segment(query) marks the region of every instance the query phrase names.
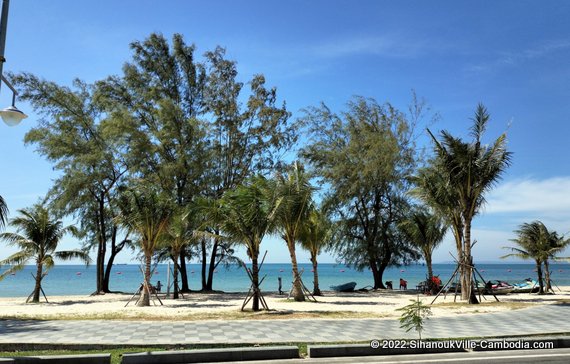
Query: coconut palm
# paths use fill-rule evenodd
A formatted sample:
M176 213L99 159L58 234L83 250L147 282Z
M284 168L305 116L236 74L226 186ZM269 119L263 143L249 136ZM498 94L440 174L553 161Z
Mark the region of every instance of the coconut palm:
M167 228L163 236L166 253L173 262L173 284L174 288L173 295L173 299L179 299L179 288L178 279L179 267L178 263L181 252L188 245L195 241L193 233L192 215L185 208L178 208L171 216L171 218Z
M410 242L415 246L420 249L425 260L428 272L428 281L432 282L433 277L432 258L433 251L441 244L449 226L444 221L440 216L431 213L425 208L418 208L405 219L399 223L399 229Z
M151 277L151 269L152 257L156 249L160 247L164 244L166 232L173 212L171 205L154 191L150 190L145 191L129 190L124 193L120 201L121 214L119 217L120 222L130 231L138 235L140 248L144 257L145 263L143 289L141 293L142 296L138 304L140 306L150 306L150 301L151 285L150 281Z
M506 134L502 134L490 145L482 145L482 138L490 117L485 107L480 103L477 108L471 129L472 142L466 142L453 136L446 131L441 131L441 139L439 140L428 130L435 146L435 162L437 171L442 173L442 181L444 187L440 186L436 191L448 191L447 197L457 197L455 198L444 198L441 202L445 204L449 204L448 209L453 210L455 205L459 209L461 220L458 227L462 229L462 246L458 252L460 261L465 266L472 265L471 244L471 229L473 217L477 215L485 201L485 195L497 182L510 164L512 154L506 150ZM462 269L462 298L475 303L477 299L471 293L472 269ZM446 216L454 225L456 216ZM432 200L439 200L437 195Z
M31 208L19 210L20 215L9 222L16 227L17 233L7 232L0 234L0 239L6 241L9 245L17 247L19 251L1 261L0 265L11 265L8 269L0 275L0 279L16 271L23 269L27 261L34 260L36 265L35 285L31 302L38 303L40 298L41 282L46 273L54 264L55 259L69 260L78 258L87 264L91 261L86 251L77 250L56 251L59 243L64 235L69 233L74 236L78 235L77 229L72 226L63 226L62 222L51 216L47 208L41 205L36 205Z
M520 247L503 247L512 251L513 253L503 256L500 258L517 257L524 259L531 259L535 260L539 287L539 294L544 294L544 289L542 265L553 253L551 245L552 241L552 235L541 221L533 221L535 222L522 224L519 229L514 232L519 236L515 239L510 240Z
M550 274L549 259L550 258L557 260L557 254L561 252L565 249L570 245L570 239L565 239L564 236L560 236L556 231L550 231L547 246L547 251L548 253L546 259L544 260L545 270L545 288L546 292L552 291Z
M318 266L317 257L323 248L329 244L333 236L331 223L323 211L313 207L310 210L309 215L303 224L299 240L303 248L309 251L310 255L310 260L312 264L314 280L313 295L322 295L319 287L318 272Z
M252 307L253 311L259 311L260 294L259 283L259 261L260 245L265 235L271 232L274 227L276 195L275 186L262 176L257 176L250 179L234 190L228 192L223 196L221 228L227 239L243 244L246 248L248 256L252 261L251 275L253 290L253 300Z
M3 229L5 226L7 221L8 211L9 213L8 208L6 203L2 196L0 196L0 229Z
M277 175L277 191L278 195L276 224L281 236L286 242L290 255L292 267L293 281L293 285L292 294L295 301L304 301L305 297L303 292L302 283L299 273L296 256L296 243L299 239L304 221L306 220L309 214L313 189L305 172L303 167L298 162L294 162L284 173Z

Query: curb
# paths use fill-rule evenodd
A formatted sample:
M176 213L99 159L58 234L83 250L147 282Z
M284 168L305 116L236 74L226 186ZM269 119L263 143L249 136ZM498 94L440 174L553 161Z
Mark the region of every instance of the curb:
M193 350L171 351L149 352L129 354L124 354L122 358L122 364L150 364L159 363L170 364L233 361L265 360L284 359L292 359L299 358L299 351L297 346L279 346L277 347L257 347L251 348L209 349Z
M26 363L30 364L35 363L46 363L69 364L111 364L111 354L85 354L83 355L60 355L38 356L17 357L9 358L0 358L0 362L19 363Z

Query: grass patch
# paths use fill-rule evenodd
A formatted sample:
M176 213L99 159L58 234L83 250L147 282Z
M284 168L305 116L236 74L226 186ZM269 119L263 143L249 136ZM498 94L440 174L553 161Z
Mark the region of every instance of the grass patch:
M505 308L512 310L516 310L531 307L536 305L535 303L523 302L511 302L513 301L505 302L499 302L492 300L494 301L485 301L478 304L470 304L466 302L448 302L436 303L431 306L437 308L449 308L454 309L471 308L477 311L483 310L486 308L494 307Z
M112 347L97 349L76 350L72 349L29 350L7 351L0 351L0 357L15 357L36 356L59 355L101 354L111 354L111 364L121 364L122 355L128 353L135 353L155 351L176 350L218 349L223 348L250 347L253 345L241 344L206 344L204 345L194 345L170 347L164 346L132 347ZM352 342L340 341L332 343L305 343L295 342L259 344L254 346L267 347L286 345L289 346L297 346L299 349L300 357L304 358L308 356L308 345L321 345L325 344L329 345L338 344L362 344L370 342Z
M158 347L146 347L144 348L112 348L101 350L67 350L63 349L47 350L14 351L4 351L0 352L0 357L17 357L36 356L59 355L68 355L91 354L96 354L111 353L111 364L120 364L121 362L122 355L126 353L132 353L148 351L152 351L165 350Z
M257 312L249 311L232 311L230 312L211 312L197 313L179 316L173 316L162 314L154 315L148 312L142 313L133 312L128 314L122 313L88 314L23 314L16 316L0 315L0 319L21 320L115 320L158 321L193 321L216 320L261 320L284 319L340 319L371 318L392 317L393 315L368 312L340 311L261 311Z

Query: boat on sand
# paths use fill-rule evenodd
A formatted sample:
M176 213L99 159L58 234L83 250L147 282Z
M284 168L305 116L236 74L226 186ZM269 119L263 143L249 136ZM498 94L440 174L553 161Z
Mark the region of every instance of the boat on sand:
M353 292L357 284L356 282L349 282L340 285L334 286L330 286L330 287L333 291L340 292Z

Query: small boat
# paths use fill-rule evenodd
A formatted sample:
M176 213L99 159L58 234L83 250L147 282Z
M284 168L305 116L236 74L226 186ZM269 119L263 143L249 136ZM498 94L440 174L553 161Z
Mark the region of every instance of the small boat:
M538 292L539 290L538 282L535 281L529 278L528 278L523 282L521 283L517 283L513 284L514 289L512 293L525 293Z
M350 282L336 286L330 286L330 287L333 291L340 292L353 292L357 284L356 282Z
M514 291L515 287L506 282L502 281L495 281L494 283L491 281L489 281L485 284L478 282L478 286L477 288L479 292L483 294L504 295L508 294Z

